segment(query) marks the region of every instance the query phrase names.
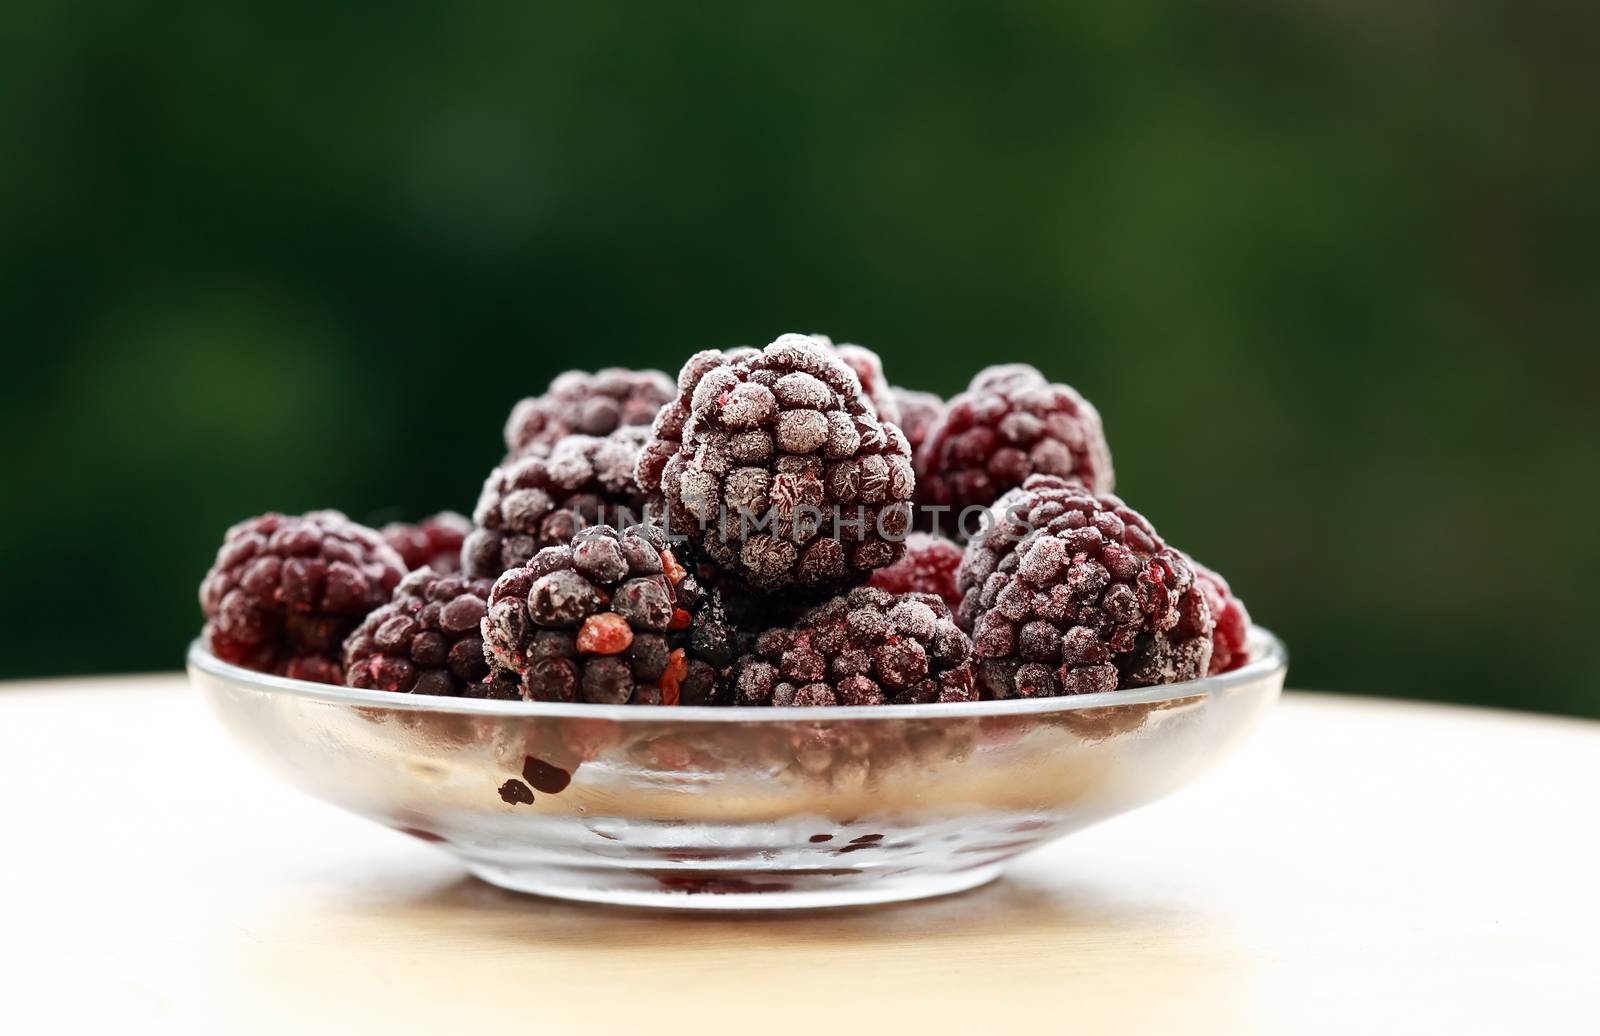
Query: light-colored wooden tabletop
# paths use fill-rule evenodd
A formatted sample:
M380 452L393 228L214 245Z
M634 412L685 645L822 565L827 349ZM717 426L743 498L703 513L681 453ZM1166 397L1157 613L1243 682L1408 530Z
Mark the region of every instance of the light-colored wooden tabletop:
M0 874L0 1031L204 1032L697 1033L1026 1031L1219 1033L1600 1031L1600 724L1330 696L1291 695L1240 755L1190 790L1027 856L995 885L927 903L810 914L704 915L576 905L505 893L469 878L441 852L285 789L238 755L180 676L0 685L0 773L5 777L5 865Z

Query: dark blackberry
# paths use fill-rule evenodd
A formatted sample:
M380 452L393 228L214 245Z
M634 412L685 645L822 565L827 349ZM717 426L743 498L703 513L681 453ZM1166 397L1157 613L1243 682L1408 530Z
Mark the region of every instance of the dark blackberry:
M492 583L488 579L472 580L423 568L413 571L398 585L391 602L371 612L343 644L344 681L352 687L445 696L484 696L483 682L489 671L484 655L479 621L487 614L487 602Z
M885 376L881 358L873 351L863 346L849 343L835 343L827 335L811 334L811 338L827 347L848 367L856 374L864 393L873 406L878 419L883 422L901 425L901 413L896 396Z
M899 425L906 437L914 456L918 453L930 430L943 416L946 408L945 401L936 394L897 387L892 387L891 391L899 414Z
M601 524L579 532L568 546L545 547L526 565L503 573L491 589L488 614L482 624L485 652L496 678L516 685L522 697L535 700L621 704L727 704L730 695L726 672L738 654L738 642L715 591L699 582L679 564L660 527L641 525L622 531Z
M956 625L944 601L933 594L898 594L863 586L809 610L790 625L769 629L757 638L754 651L742 657L735 669L735 701L741 706L794 705L806 706L902 704L977 700L971 642Z
M819 602L798 595L753 593L742 583L726 575L715 565L703 559L691 566L691 570L701 585L715 589L721 601L725 615L735 628L745 631L757 631L792 621L795 616ZM680 541L675 545L681 554L687 554L686 544Z
M386 542L401 556L410 572L426 566L441 574L459 571L461 549L465 538L472 528L472 523L462 515L446 510L415 524L396 522L384 526L380 532Z
M1214 622L1214 645L1208 672L1213 675L1239 668L1249 660L1247 642L1250 619L1243 602L1234 595L1227 581L1219 574L1191 558L1190 562L1195 574L1196 584L1205 596Z
M968 390L950 401L942 417L928 431L917 453L918 503L923 507L949 508L950 514L940 516L938 528L966 533L959 523L960 513L968 507L987 507L1008 490L1021 485L1030 475L1043 474L1074 480L1096 493L1110 492L1114 481L1110 455L1097 410L1069 386L1049 383L1035 368L1020 363L986 368L974 378Z
M643 428L625 427L602 438L574 434L560 440L546 453L515 458L494 469L485 482L473 515L474 527L462 546L462 571L471 578L492 578L527 562L542 547L567 543L579 529L606 521L629 523L643 519L647 501L634 479L634 468L647 433Z
M200 604L207 620L203 636L211 652L224 661L260 671L326 683L341 683L343 676L339 660L340 644L368 612L385 603L406 572L402 559L375 531L353 522L337 511L318 511L295 517L270 512L231 527L200 589Z
M820 595L856 585L902 554L914 481L907 444L896 425L879 422L854 373L820 344L803 335L785 335L758 353L702 353L691 359L679 381L689 392L688 410L666 408L657 423L657 435L678 432L675 452L665 437L648 447L639 472L646 477L659 467L668 524L700 554L756 594L770 594L793 589ZM675 415L687 414L679 432Z
M1165 545L1147 520L1114 496L1096 496L1072 481L1038 474L997 501L988 521L967 547L957 582L964 595L958 618L972 633L979 664L979 683L986 697L1004 698L1086 693L1177 682L1205 676L1212 655L1213 618L1187 557Z
M649 428L661 406L675 398L673 381L663 371L608 368L592 373L571 370L556 377L543 395L523 399L514 406L505 428L505 440L509 456L517 456L551 446L568 435L606 436L620 428L633 426Z
M947 538L914 531L907 537L905 555L892 564L874 572L868 585L894 593L929 593L939 596L953 610L959 607L962 597L957 587L957 573L963 557L963 548Z

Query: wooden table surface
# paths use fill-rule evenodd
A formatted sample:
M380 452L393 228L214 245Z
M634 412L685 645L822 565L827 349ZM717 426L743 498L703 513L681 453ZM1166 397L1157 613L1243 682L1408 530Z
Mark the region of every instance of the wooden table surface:
M1599 1031L1600 724L1332 696L1290 695L1242 754L1188 791L1033 853L993 886L938 901L813 914L711 915L575 905L506 893L469 878L442 852L289 791L239 756L180 676L0 685L0 761L8 835L0 884L0 1031L23 1034L89 1024L104 1032L348 1031L738 1033L917 1030L1225 1033Z

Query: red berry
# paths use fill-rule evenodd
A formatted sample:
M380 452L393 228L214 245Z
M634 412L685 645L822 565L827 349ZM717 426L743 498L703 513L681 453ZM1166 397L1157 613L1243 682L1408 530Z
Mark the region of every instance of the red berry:
M917 454L918 504L950 509L937 520L947 533L961 532L958 519L964 509L989 505L1033 474L1051 475L1078 483L1097 493L1111 492L1114 480L1109 451L1097 410L1069 386L1048 383L1036 369L1020 363L987 368L974 378L968 390L950 401L941 418L928 430Z
M686 570L677 560L673 553L669 550L662 550L660 556L663 571L671 584L676 585L681 582L687 574Z
M681 648L673 650L670 654L667 668L658 682L662 695L662 704L672 706L680 703L680 683L688 676L689 667L685 651Z
M403 559L409 572L427 566L440 575L459 571L461 547L472 526L468 519L453 512L442 512L415 524L397 522L386 525L381 530L382 537Z
M1215 624L1213 651L1208 673L1216 674L1237 669L1248 661L1247 641L1250 619L1243 602L1232 593L1228 583L1221 575L1191 559L1197 585L1205 597Z
M589 616L583 623L576 640L577 649L582 653L602 655L616 655L627 649L633 643L633 631L626 620L611 611Z
M602 437L626 426L649 427L661 406L673 399L675 386L667 375L657 370L635 371L609 367L592 374L573 370L555 377L544 395L523 399L513 409L504 430L508 455L517 456L550 448L560 439L573 434Z
M962 548L949 539L922 533L912 533L907 537L905 555L899 560L874 572L869 585L894 593L928 593L938 595L953 610L959 607L962 597L957 587L957 573L963 557Z
M332 510L295 517L272 513L248 520L230 529L200 589L200 602L207 621L203 637L218 658L254 669L320 682L341 683L344 677L339 658L340 642L370 611L386 602L405 573L404 561L378 534Z
M914 456L918 453L930 430L943 416L946 406L945 401L940 397L931 393L894 387L892 391L899 414L898 423L908 441Z

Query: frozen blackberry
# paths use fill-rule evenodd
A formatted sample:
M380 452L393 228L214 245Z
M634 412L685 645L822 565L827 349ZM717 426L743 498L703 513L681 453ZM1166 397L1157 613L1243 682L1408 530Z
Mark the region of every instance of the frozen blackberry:
M523 399L514 406L505 427L505 440L509 455L516 456L548 447L570 434L604 437L620 428L635 426L649 428L661 406L675 398L673 381L662 371L609 368L592 373L571 370L556 377L543 395Z
M827 347L856 374L864 393L873 406L879 421L901 425L901 413L896 395L886 379L881 358L873 351L863 346L849 343L835 343L827 335L811 334L811 338Z
M1096 493L1110 492L1113 486L1111 459L1098 412L1070 386L1048 383L1036 369L1026 364L995 365L978 373L967 390L950 401L943 415L927 432L916 456L918 481L917 499L922 508L948 508L950 513L939 515L939 527L949 532L970 533L959 521L963 509L989 506L1008 490L1021 485L1032 474L1046 474L1076 481Z
M644 518L648 501L633 478L635 465L647 431L630 425L602 438L576 434L559 440L546 454L534 454L512 459L492 471L485 482L473 515L474 527L462 546L462 571L471 578L492 578L527 562L542 547L567 543L581 528L609 521L630 524Z
M676 396L658 411L653 423L649 440L640 452L636 467L636 482L652 492L658 491L666 464L681 450L684 430L689 418L691 401L700 381L706 374L723 366L759 355L759 350L743 347L727 350L705 350L691 356L678 373Z
M738 653L738 642L715 591L703 585L679 563L659 526L638 525L623 531L601 525L582 530L568 545L543 548L527 565L507 571L494 583L482 627L486 656L497 680L515 685L524 699L605 704L727 704L729 697L728 670Z
M892 387L891 391L899 414L899 424L908 441L914 456L918 453L930 430L943 416L946 406L945 401L936 394L897 387Z
M939 596L953 610L959 607L961 595L957 588L957 573L963 557L963 548L947 538L916 532L907 537L905 555L892 564L874 572L868 585L894 593L929 593Z
M367 613L386 602L406 571L402 560L377 532L353 522L337 511L318 511L295 517L270 512L231 527L200 589L200 604L207 620L203 636L212 653L224 661L260 671L326 683L341 683L340 645Z
M445 696L484 696L483 682L489 671L484 655L479 621L487 614L487 602L492 583L488 579L472 580L423 568L413 571L397 586L391 602L371 612L343 644L344 681L352 687Z
M806 706L904 704L977 700L971 642L955 623L945 602L933 594L898 594L863 586L805 612L791 625L769 629L758 637L754 651L742 657L735 669L735 701L742 706Z
M1033 697L1096 692L1177 682L1205 676L1212 656L1213 624L1209 607L1186 556L1165 545L1147 520L1114 496L1098 496L1064 478L1036 475L998 500L982 530L968 544L957 582L964 595L958 618L972 632L983 694L993 698Z
M804 335L784 335L760 352L702 353L691 359L679 381L689 394L688 409L666 408L657 423L658 441L647 448L639 473L648 478L663 455L659 480L670 528L729 577L759 595L794 590L820 595L863 583L873 570L896 560L902 553L914 481L907 443L896 425L879 422L854 373L822 345ZM685 415L674 451L660 435L675 431L673 414Z
M1214 645L1208 672L1213 675L1239 668L1248 660L1247 640L1250 620L1247 610L1240 599L1233 594L1227 581L1219 574L1190 558L1190 562L1195 574L1196 584L1205 596L1214 622Z
M473 526L468 519L458 513L445 511L428 518L417 524L398 522L385 525L380 531L385 541L400 554L409 572L428 567L441 574L459 571L461 549L466 536Z

